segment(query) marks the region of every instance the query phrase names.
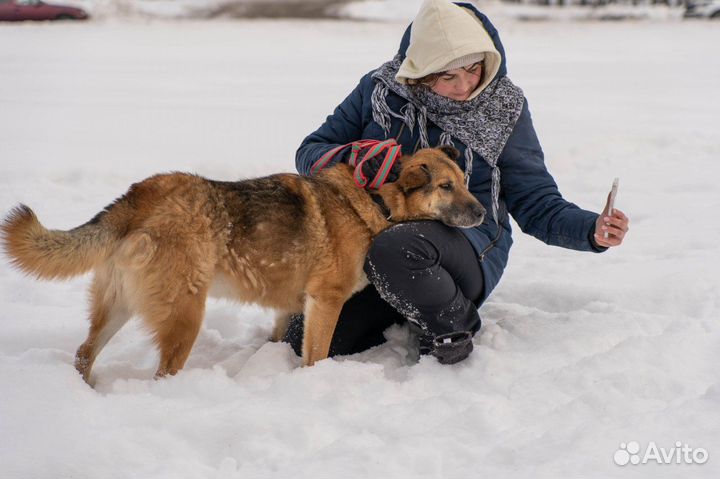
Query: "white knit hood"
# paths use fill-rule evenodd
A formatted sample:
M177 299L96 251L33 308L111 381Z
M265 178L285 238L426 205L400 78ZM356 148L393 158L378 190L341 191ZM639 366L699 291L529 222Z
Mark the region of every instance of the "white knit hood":
M496 49L490 36L474 13L447 0L425 0L414 20L411 28L410 39L405 58L395 78L399 83L407 83L407 79L418 79L430 74L450 69L448 65L458 68L465 65L458 65L468 58L467 65L474 62L469 60L482 53L484 57L483 81L467 100L475 98L496 76L501 64L501 55Z

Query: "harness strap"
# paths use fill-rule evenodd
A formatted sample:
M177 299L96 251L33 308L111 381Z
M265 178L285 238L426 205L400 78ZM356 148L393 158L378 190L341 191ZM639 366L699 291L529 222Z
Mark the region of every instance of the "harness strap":
M347 144L345 145L340 145L330 150L321 156L312 166L310 170L311 175L315 175L325 168L330 161L341 151L352 145L353 144Z
M378 140L362 140L335 147L324 154L313 164L310 171L313 176L318 173L328 165L338 155L350 147L350 153L348 157L348 164L355 168L353 177L356 184L359 188L364 188L377 189L384 183L395 162L401 154L401 145L397 144L395 138L382 141ZM363 174L362 167L364 163L378 156L385 151L384 157L376 175L368 185L369 179ZM360 154L363 150L367 150L365 154L359 159Z

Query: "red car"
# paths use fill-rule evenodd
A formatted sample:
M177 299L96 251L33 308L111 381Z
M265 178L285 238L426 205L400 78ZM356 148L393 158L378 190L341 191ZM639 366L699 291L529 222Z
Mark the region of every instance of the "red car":
M39 0L0 0L0 21L42 20L83 20L88 18L88 14L82 9L70 6L49 4Z

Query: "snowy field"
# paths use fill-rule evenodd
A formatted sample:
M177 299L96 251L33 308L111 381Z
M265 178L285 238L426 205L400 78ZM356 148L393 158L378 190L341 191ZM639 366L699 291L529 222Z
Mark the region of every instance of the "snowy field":
M567 198L588 209L600 209L614 176L622 178L617 205L631 217L631 231L625 246L598 256L549 247L518 232L506 276L480 312L485 321L469 360L445 367L428 357L418 361L405 328L388 330L389 343L356 356L333 359L303 369L288 345L267 343L272 314L253 307L210 301L204 327L184 371L171 379L152 380L158 356L136 320L115 337L95 363L96 389L89 388L72 367L75 349L86 338L86 277L63 283L37 283L0 263L0 477L342 477L468 477L483 474L616 477L642 474L709 477L720 473L720 220L718 119L720 115L720 28L708 22L520 23L498 21L509 57L509 76L525 90L550 169ZM229 21L0 25L0 212L22 202L32 206L48 228L67 229L85 222L134 182L159 171L184 170L227 181L294 169L294 151L304 136L315 129L366 72L392 56L405 26L401 23ZM612 458L628 454L620 447L635 440L644 452L653 444L675 454L679 444L708 452L705 464L616 464Z

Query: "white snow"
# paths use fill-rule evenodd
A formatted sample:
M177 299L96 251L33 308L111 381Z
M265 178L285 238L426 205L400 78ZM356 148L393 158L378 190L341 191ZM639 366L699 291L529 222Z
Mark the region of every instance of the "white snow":
M615 175L622 181L616 205L632 217L626 245L598 256L549 247L518 232L506 276L481 311L484 323L471 358L454 366L441 366L432 357L417 361L406 328L391 328L387 345L350 357L331 359L303 369L288 345L267 343L273 314L253 307L210 301L206 322L184 371L171 379L152 380L157 357L138 321L133 321L113 339L96 363L97 388L89 389L72 367L75 348L86 338L86 277L62 283L37 283L0 262L0 474L4 477L175 477L400 476L467 477L496 472L508 475L625 475L633 473L711 476L720 472L720 337L718 139L720 29L708 22L520 23L497 21L508 53L510 77L525 90L549 167L567 198L588 209L599 209ZM399 22L228 21L224 22L108 22L0 25L0 212L22 202L30 205L49 228L68 229L86 221L136 181L156 172L184 170L227 181L294 169L294 150L355 85L361 75L392 56L406 24ZM707 464L615 465L612 456L629 440L671 449L677 441L709 451Z

